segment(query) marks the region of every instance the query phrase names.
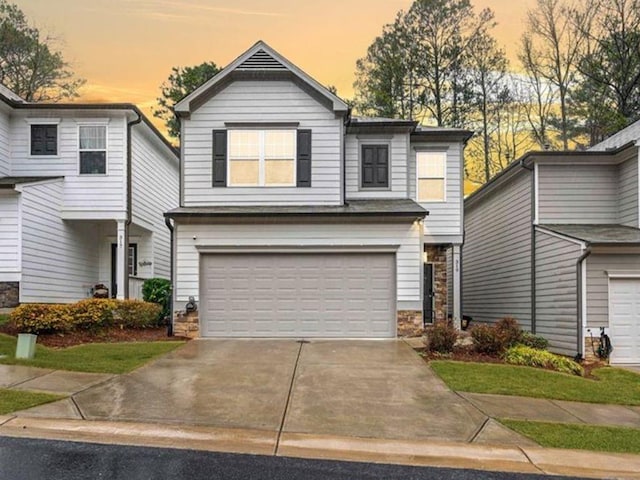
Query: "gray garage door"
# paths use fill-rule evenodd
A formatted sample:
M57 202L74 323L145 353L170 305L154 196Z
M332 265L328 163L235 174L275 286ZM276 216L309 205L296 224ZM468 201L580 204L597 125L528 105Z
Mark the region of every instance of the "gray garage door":
M202 256L200 318L203 336L216 337L395 337L395 255L387 253L259 253L235 254L208 254Z

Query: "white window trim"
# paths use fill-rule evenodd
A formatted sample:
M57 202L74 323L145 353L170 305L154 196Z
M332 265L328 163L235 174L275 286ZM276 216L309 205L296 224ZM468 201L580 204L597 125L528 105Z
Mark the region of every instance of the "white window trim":
M235 128L227 130L227 146L226 159L227 165L226 177L227 188L288 188L297 186L297 130L293 128L269 128L266 125L265 128L258 129L252 128ZM265 132L274 130L285 130L294 132L293 170L293 179L291 184L273 184L265 185L265 178ZM229 132L234 131L257 131L259 136L258 143L259 150L258 153L258 172L259 170L258 184L233 184L231 181L231 162L233 161L230 157L230 151L231 143L229 139Z
M416 151L415 162L416 184L416 199L417 203L426 204L428 203L435 204L447 203L447 181L448 159L448 154L447 150L435 150L421 149ZM421 178L419 174L419 167L418 156L422 153L439 153L444 155L444 174L443 179L444 183L443 188L443 200L434 200L422 201L419 197L419 182ZM438 179L441 177L423 177L426 179Z
M28 130L27 154L27 158L34 159L56 159L60 157L60 128L61 118L26 118L25 121L28 125L27 132ZM56 133L57 135L56 142L56 155L31 155L31 127L34 125L57 125Z
M103 177L108 176L109 168L109 125L108 127L109 120L97 120L93 121L85 121L81 122L77 121L77 146L76 144L77 152L77 172L78 176L87 177ZM88 150L89 149L80 150L80 127L97 127L105 127L105 149L94 149ZM81 158L80 151L105 151L105 173L92 174L82 173L80 165Z

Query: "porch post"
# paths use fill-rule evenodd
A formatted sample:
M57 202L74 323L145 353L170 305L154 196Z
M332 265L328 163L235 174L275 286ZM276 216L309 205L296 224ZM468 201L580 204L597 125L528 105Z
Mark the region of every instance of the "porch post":
M127 268L127 262L126 221L122 220L117 220L117 243L116 266L116 278L117 290L116 299L125 299L128 281Z
M453 280L453 307L452 311L454 324L458 329L461 326L462 312L461 283L461 249L460 245L453 245L452 250L452 258L453 266L452 264Z

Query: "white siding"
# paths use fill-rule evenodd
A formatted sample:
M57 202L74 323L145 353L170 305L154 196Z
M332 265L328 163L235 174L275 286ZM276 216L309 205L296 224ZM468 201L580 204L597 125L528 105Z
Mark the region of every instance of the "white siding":
M12 176L65 176L62 209L66 211L84 211L90 219L93 212L116 211L125 211L125 200L126 121L124 115L111 112L101 112L98 118L95 113L57 110L48 112L39 110L28 114L33 118L52 118L61 119L58 128L58 154L55 158L31 156L29 143L30 127L23 114L12 117L11 124L12 152ZM102 122L107 121L107 175L79 175L78 134L78 121L91 121Z
M19 230L20 226L19 215L19 196L15 191L11 190L5 191L0 189L0 281L3 281L2 273L15 272L19 272L20 268L19 261Z
M443 143L411 143L409 166L409 197L417 202L417 189L416 168L417 162L416 149L424 150L447 151L446 180L446 202L438 202L420 203L429 213L424 222L425 237L430 240L437 241L437 236L460 236L457 241L461 243L462 239L463 196L462 189L463 182L462 155L462 145L458 143L449 144Z
M62 180L46 183L26 185L22 188L22 276L20 296L20 302L72 302L88 296L88 290L98 281L98 228L90 223L81 221L70 222L61 220L60 216L64 187Z
M138 276L155 276L169 279L170 271L170 234L165 222L163 213L178 206L179 198L179 176L177 159L163 148L159 147L140 131L140 127L132 129L132 206L133 222L150 229L153 242L151 248L151 252L142 249L142 244L138 248L139 260L149 260L153 262L150 269L139 269Z
M217 94L183 121L182 141L183 145L183 206L236 205L339 204L341 200L342 120L291 81L235 81ZM299 129L312 129L312 186L308 188L232 187L212 188L212 129L225 129L225 122L299 122Z
M611 270L634 271L640 271L640 255L636 254L593 254L587 258L587 324L588 328L607 327L609 321L608 278L607 271ZM599 332L593 332L594 336L598 336Z
M420 304L421 299L420 290L421 272L420 229L418 225L379 223L381 224L295 224L187 225L181 224L177 226L176 299L179 306L185 303L189 296L199 297L199 277L200 267L197 246L210 246L214 247L237 246L274 247L272 246L299 247L326 246L331 248L342 246L360 247L373 246L399 246L396 256L397 264L397 278L396 285L398 302L411 302L414 306Z
M9 115L3 111L0 110L0 177L5 176L11 176L10 150L10 124Z
M505 184L499 186L465 211L465 242L463 246L463 278L462 282L464 314L472 316L476 322L494 322L506 316L515 317L524 328L531 329L531 222L531 172L523 171Z
M345 141L346 157L345 173L346 179L346 198L408 198L407 160L408 134L382 135L364 135L348 134ZM361 189L361 157L362 145L379 144L389 146L390 173L390 188L386 190Z
M574 356L577 352L577 268L576 263L582 252L580 245L548 234L537 230L536 234L536 333L547 339L550 343L550 349L556 352Z
M633 149L631 156L618 166L619 184L619 203L618 205L619 223L638 228L640 219L638 211L639 209L638 161L638 149Z
M576 223L599 224L608 224L617 223L618 213L618 173L616 165L539 165L539 224L572 224Z

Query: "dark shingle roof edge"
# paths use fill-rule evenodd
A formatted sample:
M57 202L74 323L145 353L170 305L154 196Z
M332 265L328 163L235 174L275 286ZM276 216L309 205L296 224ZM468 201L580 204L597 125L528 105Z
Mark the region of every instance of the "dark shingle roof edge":
M572 239L584 242L590 245L640 245L640 229L624 225L614 224L541 224L537 226L542 228Z
M0 188L11 189L20 184L51 180L60 179L65 178L62 176L44 176L40 177L34 176L26 176L22 177L0 177Z
M352 200L344 205L323 205L313 206L309 205L289 206L229 206L207 207L180 207L165 213L166 217L177 218L209 217L214 218L225 217L229 218L236 217L288 216L292 217L301 216L372 216L389 216L418 218L426 216L430 213L412 200L398 199L400 200Z

